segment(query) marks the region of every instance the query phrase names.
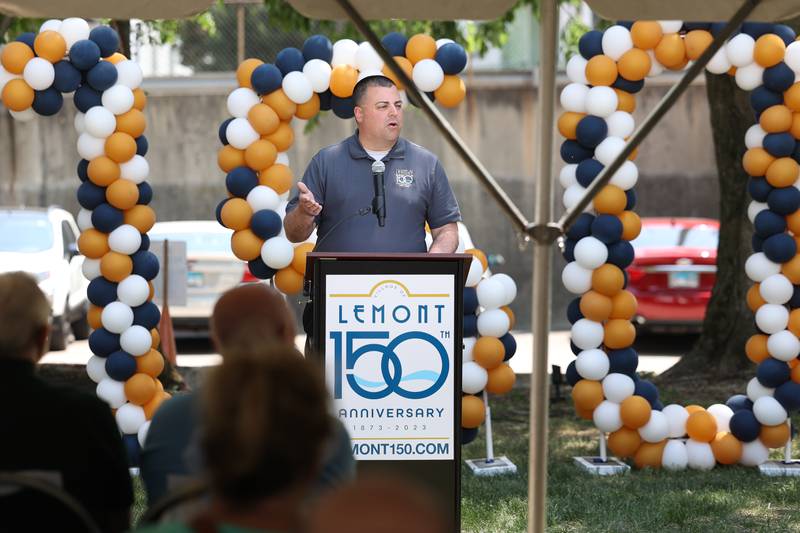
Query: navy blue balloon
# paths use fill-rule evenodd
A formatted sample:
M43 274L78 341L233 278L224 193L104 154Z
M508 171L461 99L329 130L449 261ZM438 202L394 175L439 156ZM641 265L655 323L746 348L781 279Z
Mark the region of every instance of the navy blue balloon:
M302 50L302 55L306 63L307 62L313 59L319 59L327 63L331 62L333 53L331 41L326 36L319 34L308 37L304 42Z
M105 233L109 233L124 223L124 218L123 212L107 203L103 203L96 207L92 212L91 218L93 226L100 231Z
M765 209L758 213L754 220L754 228L756 233L763 238L782 233L786 230L786 222L784 217L767 209Z
M77 174L82 183L88 180L88 168L89 160L81 159L77 166Z
M251 84L254 90L260 95L268 94L273 92L281 87L283 76L279 68L272 64L262 64L255 68L251 75Z
M406 36L398 32L392 32L382 37L381 43L391 56L400 56L405 57L406 53L406 48L408 40Z
M751 238L751 246L754 252L758 253L763 252L763 245L764 239L754 233Z
M629 30L631 29L634 22L635 21L617 21L616 24L617 25L624 27Z
M465 428L461 427L461 445L465 445L469 444L474 441L477 437L479 432L479 427L471 428Z
M742 394L739 394L732 396L726 401L726 405L735 413L741 410L752 410L753 403L746 395Z
M790 369L786 362L769 357L758 364L756 374L758 381L764 386L770 388L775 388L781 385L790 379Z
M632 264L635 258L635 250L629 241L624 240L620 240L612 244L608 245L608 255L607 262L616 266L623 270Z
M82 79L80 71L67 60L62 60L54 64L55 78L52 86L62 93L69 93L74 91L80 86Z
M748 181L748 191L753 199L760 202L766 202L769 194L773 189L773 188L765 178L759 177L750 177Z
M573 360L568 366L565 373L565 378L568 384L574 387L582 378L576 368L576 364Z
M760 433L761 425L757 420L752 411L743 409L734 413L729 422L730 432L739 440L743 442L751 442L757 439Z
M591 235L606 244L611 244L620 240L623 232L623 226L621 221L618 216L607 214L601 214L596 217L591 226Z
M478 335L477 324L477 315L464 315L463 326L463 337L475 337Z
M17 42L21 42L29 46L33 51L36 34L33 32L24 32L16 37L15 40Z
M771 32L777 35L784 41L784 43L788 46L796 40L796 33L792 28L787 25L779 24L774 24Z
M643 397L653 406L654 403L658 401L658 390L652 382L644 379L641 379L635 383L635 390L634 394Z
M788 380L777 387L774 394L774 398L788 411L796 410L800 408L800 384L790 380Z
M344 98L340 98L334 95L331 95L331 109L336 116L342 119L346 119L353 118L354 114L354 103L352 97Z
M800 143L797 143L796 147L794 151L791 156L796 162L800 163Z
M101 57L108 57L115 53L118 50L120 42L119 36L115 30L108 26L101 25L94 28L90 31L89 38L92 41L97 45L100 51Z
M800 286L794 285L793 289L793 293L792 297L788 303L791 308L796 308L800 307Z
M756 40L763 35L772 32L774 25L770 23L758 22L744 22L741 28L741 32L746 34L750 36Z
M609 373L621 373L632 377L636 376L636 370L638 366L638 354L632 347L621 349L608 351L609 360L610 362Z
M478 307L478 303L477 294L476 288L472 287L465 287L463 291L463 312L465 315L474 314L476 313Z
M111 354L120 350L120 335L112 333L101 327L90 334L88 341L89 347L94 354L100 357L107 357Z
M61 108L63 104L63 95L52 86L42 91L34 91L34 99L32 107L35 112L42 116L51 116L56 114Z
M137 367L136 360L133 356L121 350L109 355L105 363L105 369L108 376L117 381L125 381L135 374Z
M96 90L101 92L107 90L117 82L118 74L115 65L107 61L100 61L88 71L86 78L89 85Z
M467 55L463 47L457 43L447 43L440 47L436 52L435 59L442 68L445 74L452 75L458 74L464 70L467 62Z
M580 302L581 298L577 297L570 301L567 307L567 318L570 324L573 324L585 317L580 310Z
M576 167L576 179L581 186L587 188L603 169L604 165L595 159L593 158L582 160Z
M121 437L125 449L129 468L139 467L141 447L138 441L138 434L126 434Z
M515 355L517 348L517 344L514 338L511 333L507 333L499 339L502 343L505 349L504 361L508 361Z
M145 302L144 304L132 308L134 315L134 325L139 325L144 327L149 330L156 327L158 325L160 318L160 312L157 306L151 302Z
M635 208L637 201L637 197L636 193L634 189L629 189L625 191L626 199L626 205L625 210L632 210Z
M579 354L583 351L583 350L576 345L575 346L574 342L570 341L570 348L573 354L577 356Z
M763 147L768 153L774 157L790 157L795 151L797 144L793 136L789 133L768 133L763 140Z
M260 238L266 240L274 237L281 233L282 225L282 221L279 214L272 210L267 209L263 209L254 213L251 219L251 230Z
M215 215L216 219L220 225L224 225L221 218L221 213L222 209L229 199L225 198L218 203L215 209Z
M101 93L95 90L87 84L80 85L75 92L74 99L74 103L77 109L85 114L90 108L97 106L102 105L101 97Z
M151 242L150 241L150 237L146 234L140 234L141 238L141 243L139 249L136 251L144 251L149 250Z
M87 299L94 305L100 307L104 307L110 303L117 300L117 283L112 282L100 276L98 276L89 282L87 289Z
M603 53L602 42L603 32L596 30L592 30L582 35L579 41L579 53L587 60L588 60L595 56Z
M226 179L226 185L228 190L237 197L246 198L249 192L259 184L257 173L245 166L241 166L235 168L228 173Z
M277 54L275 62L275 66L279 69L283 76L294 71L302 71L305 62L303 54L299 49L292 47L286 47Z
M578 142L585 147L593 149L598 145L606 138L608 131L608 126L605 120L599 116L587 115L578 122L576 129L576 137Z
M564 243L564 248L562 252L563 257L567 262L571 262L575 260L574 255L574 251L577 241L570 239L566 239Z
M662 411L664 407L663 403L659 400L656 400L655 402L651 404L652 411L653 410L658 411Z
M775 105L779 105L783 104L783 97L782 93L775 92L762 85L754 89L750 94L750 100L751 106L756 113L761 113L768 108Z
M575 140L567 139L562 144L560 150L560 154L563 161L569 164L578 163L593 156L594 150L583 146Z
M793 237L786 233L782 233L766 238L763 244L763 252L767 258L776 263L785 263L792 259L797 254L797 247L796 242Z
M136 154L142 156L146 156L149 146L149 144L147 139L143 134L135 139L137 149L136 150Z
M263 259L260 257L255 258L255 259L248 261L248 268L251 273L256 277L260 279L270 279L276 274L277 270L273 269L264 263Z
M716 22L711 24L710 29L711 35L716 37L723 29L728 24L724 22ZM731 33L731 38L740 33L741 33L741 26L736 28L732 34Z
M788 215L795 212L800 206L800 190L792 186L782 188L776 188L769 193L767 200L769 210L781 215Z
M69 48L69 58L73 65L80 70L87 71L97 64L101 57L100 49L96 43L88 39L84 39L76 42Z
M155 278L159 270L159 262L157 257L152 253L148 251L138 251L131 256L133 264L133 274L139 275L149 281Z
M229 143L226 135L226 131L228 126L234 119L233 117L227 119L220 124L218 131L218 135L220 142L224 145L228 145Z
M329 89L324 92L318 94L320 101L320 111L326 111L331 110L331 102L332 94Z
M781 62L776 65L765 69L763 75L763 84L772 91L781 92L785 91L793 85L795 76L793 70L783 62Z
M636 81L628 80L618 75L611 87L619 89L632 94L636 94L642 90L644 86L644 79Z
M79 187L77 191L77 199L79 204L84 208L88 210L92 210L106 201L105 188L100 187L89 181L84 181Z
M566 231L566 235L568 238L578 240L591 234L591 228L595 218L594 216L588 213L582 213L576 220L574 224Z
M711 26L711 23L695 22L685 22L683 26L686 32L700 29L701 30L710 30Z
M152 201L153 193L152 187L147 182L143 182L137 185L139 193L139 197L137 203L139 205L148 205Z

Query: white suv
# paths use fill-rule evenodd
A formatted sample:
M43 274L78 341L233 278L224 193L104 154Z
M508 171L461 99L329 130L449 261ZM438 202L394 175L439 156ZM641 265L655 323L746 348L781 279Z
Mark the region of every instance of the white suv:
M52 312L51 321L52 329L50 343L51 350L65 350L71 331L76 339L86 339L90 333L87 318L88 302L86 292L88 282L82 272L83 256L79 254L77 247L78 228L72 215L61 208L30 208L0 207L0 272L25 271L36 277L42 290L50 300Z

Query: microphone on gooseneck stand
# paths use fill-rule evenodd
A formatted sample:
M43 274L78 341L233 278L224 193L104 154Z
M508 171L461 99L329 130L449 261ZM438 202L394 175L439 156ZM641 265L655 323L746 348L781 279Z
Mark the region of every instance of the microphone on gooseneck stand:
M381 228L385 226L386 209L385 196L385 188L384 179L385 165L381 160L373 161L371 168L373 177L375 192L375 197L373 201L372 211L375 213L378 219L378 224Z

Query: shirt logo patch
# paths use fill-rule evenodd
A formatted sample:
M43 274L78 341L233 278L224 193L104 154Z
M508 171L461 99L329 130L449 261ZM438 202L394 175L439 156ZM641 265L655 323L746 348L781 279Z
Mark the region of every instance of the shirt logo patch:
M396 169L395 175L396 179L396 183L399 187L408 188L413 184L414 180L414 174L413 170L405 169Z

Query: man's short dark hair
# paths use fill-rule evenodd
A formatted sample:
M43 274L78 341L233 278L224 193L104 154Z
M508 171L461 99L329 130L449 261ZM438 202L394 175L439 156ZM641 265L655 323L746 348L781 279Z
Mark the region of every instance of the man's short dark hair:
M355 85L352 97L354 106L359 106L365 95L368 88L377 86L382 87L396 87L393 81L387 77L382 75L367 76Z

